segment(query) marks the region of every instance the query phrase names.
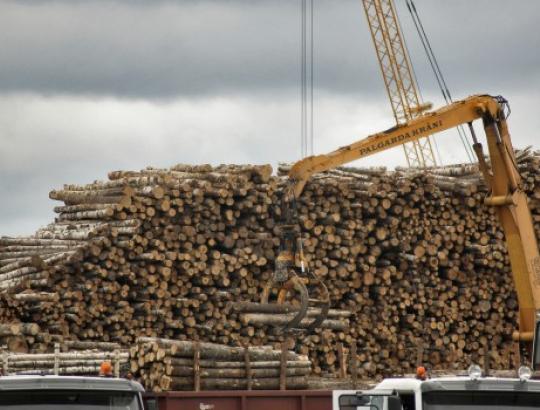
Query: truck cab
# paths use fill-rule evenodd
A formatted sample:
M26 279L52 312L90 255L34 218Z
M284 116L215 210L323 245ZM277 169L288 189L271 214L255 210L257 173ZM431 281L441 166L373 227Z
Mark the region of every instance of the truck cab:
M59 409L80 410L84 409L101 410L143 410L142 394L145 390L139 383L125 379L101 377L53 376L19 376L0 376L0 409L19 410L30 410L37 409L48 410Z
M333 396L333 410L448 410L482 410L486 409L495 410L503 409L520 410L540 409L540 380L530 380L530 373L526 373L518 378L482 377L477 374L466 376L440 377L423 380L415 378L389 378L376 385L372 390L362 391L334 391Z

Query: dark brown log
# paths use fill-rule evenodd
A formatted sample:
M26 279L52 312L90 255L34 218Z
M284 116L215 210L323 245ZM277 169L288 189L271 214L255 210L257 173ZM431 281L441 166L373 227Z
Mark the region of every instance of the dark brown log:
M252 324L256 326L264 326L281 327L286 325L295 316L283 314L258 314L253 313L249 314L241 314L242 322L246 325ZM338 320L324 320L321 325L322 328L336 330L344 330L348 325L348 321ZM300 328L307 328L311 324L313 320L309 318L302 320L298 326Z

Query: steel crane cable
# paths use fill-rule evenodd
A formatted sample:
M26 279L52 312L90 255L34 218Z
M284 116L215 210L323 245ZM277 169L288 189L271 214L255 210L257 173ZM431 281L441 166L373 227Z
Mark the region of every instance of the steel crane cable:
M416 29L421 41L438 84L441 92L446 103L448 104L452 102L452 98L445 80L428 38L420 18L413 0L406 0L406 3ZM469 161L473 163L473 152L463 127L461 125L457 127L459 135L468 157Z
M301 38L300 57L301 65L300 69L301 85L301 110L300 114L301 132L301 156L304 157L309 154L313 155L313 148L314 132L313 121L314 115L313 111L314 65L314 0L301 0ZM308 3L309 5L309 22L308 19ZM309 50L309 59L308 56L308 48ZM308 61L309 63L309 71L308 68Z
M310 137L309 135L310 145L309 147L310 151L310 155L314 155L314 126L313 122L314 112L314 100L313 96L314 84L314 0L310 0Z
M434 53L430 42L420 18L413 0L406 0L407 7L411 16L416 29L421 41L423 47L426 53L429 62L444 99L447 104L453 102L451 95L444 77ZM459 136L464 147L468 158L471 163L473 162L474 153L473 153L472 148L464 130L464 129L461 125L457 127Z
M306 85L306 0L301 0L301 41L300 54L301 68L300 66L301 88L300 94L301 100L301 110L300 114L301 134L301 156L302 158L306 156L306 123L305 119L306 105L305 93Z
M438 157L438 163L442 165L443 164L442 157L440 153L439 146L436 138L433 136L432 140L435 147L436 153ZM411 61L410 67L412 74L414 78L414 82L418 85L419 84L418 80L414 66ZM411 56L405 36L403 36L403 45L405 50L406 56ZM419 93L420 102L423 102L423 97L421 91L419 87L417 87L418 95ZM397 17L397 24L399 25L399 29L403 34L403 29L400 21Z

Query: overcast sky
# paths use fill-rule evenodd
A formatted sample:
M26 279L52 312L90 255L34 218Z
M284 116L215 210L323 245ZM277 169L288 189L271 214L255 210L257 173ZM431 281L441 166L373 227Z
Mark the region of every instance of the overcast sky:
M0 2L0 220L0 235L29 234L55 218L47 192L66 183L84 183L103 178L112 169L140 169L148 165L165 167L177 163L272 163L297 160L300 156L299 50L300 38L300 0L172 0L168 1L102 0L4 0ZM539 0L415 0L418 10L455 99L478 93L502 94L509 99L513 110L509 122L515 146L538 145L540 89L540 35L537 27L540 16ZM360 0L315 0L315 143L315 153L323 153L393 125L393 119ZM439 107L443 103L413 27L404 0L395 0L424 98ZM465 161L465 152L452 133L436 139L444 164ZM406 163L401 148L363 160L362 165L385 164L390 167Z

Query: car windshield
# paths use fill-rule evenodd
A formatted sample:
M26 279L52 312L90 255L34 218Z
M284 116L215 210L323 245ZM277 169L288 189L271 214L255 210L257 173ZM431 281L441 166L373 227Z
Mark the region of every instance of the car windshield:
M35 391L6 391L0 392L0 410L7 410L11 409L22 410L32 410L36 409L45 410L51 410L55 409L68 410L141 410L138 399L136 394L131 392L91 391L56 390L52 391L46 390L37 390Z
M529 410L537 409L540 402L540 393L533 393L524 391L518 392L472 391L431 391L423 394L423 410L496 410L500 409L511 410Z

